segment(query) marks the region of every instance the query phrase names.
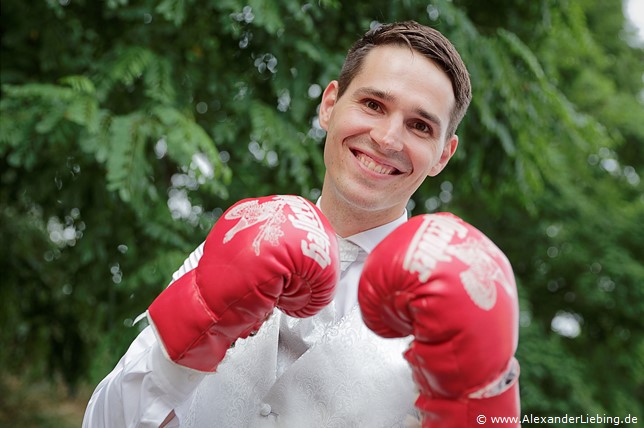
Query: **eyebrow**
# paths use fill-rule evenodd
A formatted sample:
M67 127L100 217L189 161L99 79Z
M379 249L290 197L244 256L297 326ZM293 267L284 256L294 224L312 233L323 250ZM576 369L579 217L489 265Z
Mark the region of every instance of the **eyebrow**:
M366 97L370 97L377 98L381 99L385 101L392 102L396 101L396 97L389 92L384 91L369 87L362 87L355 90L354 94L357 98ZM438 128L439 134L442 127L442 123L439 117L431 113L420 107L418 107L413 111L421 117L430 122L431 122Z

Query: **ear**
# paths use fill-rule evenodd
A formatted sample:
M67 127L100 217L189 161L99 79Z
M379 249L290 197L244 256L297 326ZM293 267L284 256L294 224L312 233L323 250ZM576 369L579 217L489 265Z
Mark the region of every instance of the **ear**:
M436 165L429 171L428 176L436 176L444 169L448 162L455 152L457 148L459 139L457 135L453 135L446 143L443 149L440 159Z
M326 131L328 131L328 127L332 111L335 104L337 100L338 88L338 82L335 80L329 83L324 92L322 96L322 101L320 106L319 119L320 126Z

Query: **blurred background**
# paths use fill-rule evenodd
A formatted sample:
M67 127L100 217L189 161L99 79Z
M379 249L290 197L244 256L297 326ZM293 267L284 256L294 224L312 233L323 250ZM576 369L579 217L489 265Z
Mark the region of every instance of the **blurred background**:
M521 307L519 357L523 412L544 415L644 416L644 35L634 23L644 17L644 0L487 0L317 1L207 0L42 0L34 2L3 0L1 13L0 188L0 426L79 427L85 405L94 387L112 368L141 328L132 321L146 308L226 208L241 198L289 192L314 200L321 194L323 133L316 116L323 88L337 75L347 49L357 37L379 22L413 19L441 30L458 47L471 74L475 98L459 132L461 146L445 171L421 187L408 207L412 214L451 210L484 231L508 254L517 275Z

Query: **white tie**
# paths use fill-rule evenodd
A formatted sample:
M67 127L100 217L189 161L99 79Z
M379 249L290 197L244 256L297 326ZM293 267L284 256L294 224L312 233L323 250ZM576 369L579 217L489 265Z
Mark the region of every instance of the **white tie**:
M344 272L357 258L359 254L360 250L359 246L343 238L338 237L341 268L341 271Z

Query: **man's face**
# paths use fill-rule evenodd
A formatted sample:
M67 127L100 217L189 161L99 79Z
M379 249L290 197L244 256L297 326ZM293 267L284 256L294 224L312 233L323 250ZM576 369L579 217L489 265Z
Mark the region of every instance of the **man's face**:
M337 82L331 82L324 93L320 110L320 124L327 132L324 155L327 170L324 182L323 203L334 204L335 209L343 209L356 213L376 213L385 221L391 221L401 215L409 199L427 176L434 176L442 170L455 151L458 141L457 137L446 135L450 114L455 102L451 83L447 75L432 62L419 53L402 46L382 46L374 49L366 56L361 70L339 99Z

